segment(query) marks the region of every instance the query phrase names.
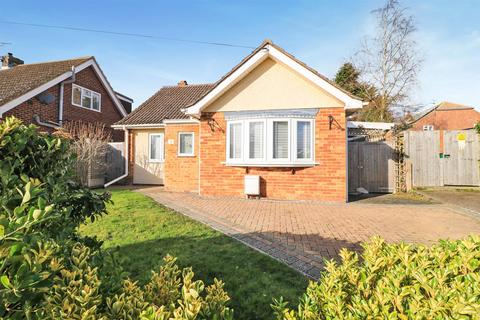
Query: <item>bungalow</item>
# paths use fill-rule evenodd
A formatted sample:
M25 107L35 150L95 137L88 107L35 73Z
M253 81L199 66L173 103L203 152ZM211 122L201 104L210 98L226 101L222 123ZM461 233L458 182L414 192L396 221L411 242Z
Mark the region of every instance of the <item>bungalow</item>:
M163 87L124 119L116 123L113 127L128 132L128 177L133 184L163 184L167 190L197 193L210 196L244 196L248 194L277 199L313 199L329 201L347 201L347 142L346 115L363 107L363 101L339 88L325 77L267 39L216 83L191 85L182 80L175 86Z

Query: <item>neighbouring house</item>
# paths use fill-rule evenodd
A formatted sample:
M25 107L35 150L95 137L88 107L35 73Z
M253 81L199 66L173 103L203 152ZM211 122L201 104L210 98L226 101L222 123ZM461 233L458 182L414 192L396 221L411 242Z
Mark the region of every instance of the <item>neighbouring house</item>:
M166 190L192 192L210 196L235 196L256 195L276 199L312 199L330 201L347 201L347 141L346 116L365 105L361 100L338 87L326 78L270 41L266 40L216 83L191 85L182 80L175 86L163 87L124 119L115 124L114 128L128 132L128 177L133 184L155 184L164 185Z
M124 135L121 131L111 129L111 125L120 120L130 112L133 100L113 90L97 62L92 56L59 61L25 64L10 53L2 57L2 67L0 71L0 119L13 115L27 123L32 123L39 126L44 131L51 132L59 128L68 121L99 122L105 124L108 130L112 130L112 141L124 141Z
M422 115L411 123L411 127L409 130L419 131L446 130L465 130L472 129L476 124L480 122L480 112L477 111L472 107L445 101L437 105Z

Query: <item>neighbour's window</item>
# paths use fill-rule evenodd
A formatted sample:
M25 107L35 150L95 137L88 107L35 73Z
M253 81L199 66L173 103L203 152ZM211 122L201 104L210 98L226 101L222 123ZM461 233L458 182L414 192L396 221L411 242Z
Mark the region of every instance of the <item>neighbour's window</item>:
M178 155L181 156L193 156L194 154L194 133L192 132L181 132L179 133L178 142Z
M73 105L93 110L97 111L101 111L101 95L98 93L88 89L81 87L77 85L73 84L72 87L72 103Z
M227 122L227 158L226 163L233 165L286 165L314 165L314 160L313 152L314 138L313 130L314 124L314 119L294 119L296 118L272 119L267 118L265 119L250 119L230 121Z
M152 162L163 162L164 160L164 137L163 133L156 133L154 134L150 134L149 137L149 161Z
M434 130L434 126L432 125L424 125L423 127L423 131L432 131Z

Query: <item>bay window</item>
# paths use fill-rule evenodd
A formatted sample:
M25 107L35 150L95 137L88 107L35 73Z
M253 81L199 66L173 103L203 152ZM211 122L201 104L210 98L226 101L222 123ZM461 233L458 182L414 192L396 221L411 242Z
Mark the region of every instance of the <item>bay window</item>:
M314 165L314 119L290 118L243 118L245 119L227 121L227 156L226 165L267 166L309 166Z

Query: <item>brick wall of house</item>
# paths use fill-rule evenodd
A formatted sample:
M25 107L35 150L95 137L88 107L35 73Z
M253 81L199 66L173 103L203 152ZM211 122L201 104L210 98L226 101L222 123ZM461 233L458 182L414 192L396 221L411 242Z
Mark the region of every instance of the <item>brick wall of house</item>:
M45 94L49 94L53 95L54 99L51 103L47 105L42 103L35 97L30 99L26 101L14 108L4 113L2 117L14 116L22 121L26 124L34 123L34 124L38 125L34 119L34 115L38 115L42 121L49 121L58 122L58 111L59 99L60 87L61 86L57 85L50 88L43 92ZM47 127L42 127L40 128L42 132L53 132L54 129Z
M110 129L112 124L122 119L123 117L115 105L112 99L91 66L78 73L77 72L75 84L99 93L101 94L101 112L91 110L72 105L72 101L71 97L72 93L72 84L65 84L64 105L64 121L72 121L81 120L89 122L99 122L104 123L112 135L113 141L118 142L123 141L124 137L123 131Z
M199 139L199 124L168 124L165 129L165 163L164 184L167 189L172 191L191 192L198 192L198 175L199 169L198 165ZM178 137L179 132L194 132L194 156L178 156L178 146L179 142Z
M226 124L222 113L213 113L205 114L201 121L200 176L200 195L224 195L243 196L244 182L243 178L245 174L261 175L261 190L262 196L274 199L281 199L304 200L310 199L326 201L346 202L346 181L347 177L346 158L345 112L343 108L328 108L319 110L315 123L315 161L320 165L306 168L262 168L228 167L221 163L225 162L226 148ZM333 115L335 121L330 129L328 115Z
M76 79L75 84L97 92L101 94L101 112L91 110L72 105L71 100L72 84L64 84L64 111L63 115L64 121L76 121L80 120L88 122L103 122L112 135L112 140L118 142L124 139L123 131L115 130L111 129L111 125L119 120L123 117L111 98L92 67L89 67L76 74ZM36 123L33 119L34 115L39 115L42 121L47 121L58 122L58 113L60 85L56 85L44 91L51 94L55 97L54 101L47 105L43 104L35 97L6 112L4 116L8 116L13 115L27 123ZM42 127L41 130L51 132L52 128Z

